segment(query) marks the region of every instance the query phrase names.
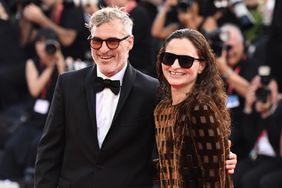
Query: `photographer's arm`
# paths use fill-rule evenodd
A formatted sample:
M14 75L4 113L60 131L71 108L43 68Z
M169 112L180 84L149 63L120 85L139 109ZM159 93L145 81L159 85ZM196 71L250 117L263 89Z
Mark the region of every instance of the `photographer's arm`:
M255 93L257 88L258 88L258 85L254 83L255 78L254 80L253 78L253 80L248 88L245 96L244 113L247 114L251 114L253 111L253 105L256 99Z
M222 51L222 56L217 58L216 60L217 66L224 79L233 87L240 96L245 97L248 91L249 85L250 85L248 81L244 78L232 70L232 68L227 65L226 60L226 51Z
M35 30L34 30L31 22L26 19L27 18L22 17L19 21L20 35L20 41L22 46L24 46L30 43L34 40L36 34Z
M63 46L67 46L71 45L74 41L77 35L77 33L74 29L70 29L62 27L53 22L52 20L45 16L41 9L37 6L33 4L31 4L24 8L23 13L24 17L30 22L38 24L43 27L47 27L51 29L56 33L58 38L59 38L60 42Z
M65 66L66 68L65 61L65 60L60 48L60 46L56 53L56 63L57 69L59 74L63 74L65 71Z
M37 70L33 61L31 60L27 60L25 71L29 93L34 97L40 96L39 95L50 79L54 69L54 66L52 65L46 67L40 75L38 71L39 70Z
M170 9L171 5L175 3L174 0L167 0L163 6L163 7L160 8L159 12L154 21L152 25L151 33L153 37L159 38L162 39L166 38L169 35L173 32L178 28L178 25L175 23L170 24L167 26L165 26L166 18L167 14Z

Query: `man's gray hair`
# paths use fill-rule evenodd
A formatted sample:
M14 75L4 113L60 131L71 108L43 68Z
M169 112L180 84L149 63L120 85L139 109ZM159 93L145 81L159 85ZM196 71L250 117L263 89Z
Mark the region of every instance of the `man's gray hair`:
M90 31L94 26L97 27L98 27L103 24L117 19L120 20L123 26L125 34L130 35L132 35L133 22L129 16L122 8L114 7L106 7L97 11L92 15L88 24L87 25Z

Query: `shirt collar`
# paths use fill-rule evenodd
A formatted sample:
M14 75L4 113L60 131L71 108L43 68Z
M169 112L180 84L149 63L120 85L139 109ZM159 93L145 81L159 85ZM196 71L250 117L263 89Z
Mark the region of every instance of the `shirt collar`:
M122 85L122 83L125 72L127 66L127 62L124 67L117 73L111 77L108 77L103 74L100 70L98 64L97 67L97 77L100 77L104 79L119 80L120 82L121 87Z

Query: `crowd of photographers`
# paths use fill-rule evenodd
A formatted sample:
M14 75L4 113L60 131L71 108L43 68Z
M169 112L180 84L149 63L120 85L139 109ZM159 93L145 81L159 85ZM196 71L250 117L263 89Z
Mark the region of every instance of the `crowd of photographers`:
M282 105L281 101L282 81L281 67L282 55L282 1L274 0L103 0L0 0L0 133L0 187L15 185L2 180L10 180L18 183L16 187L32 187L33 177L33 171L37 147L52 98L57 76L63 72L76 70L92 64L90 49L87 38L90 33L85 26L91 14L103 6L113 6L124 7L134 22L133 32L135 44L130 53L129 60L132 65L144 73L155 76L155 64L156 54L162 41L174 31L181 28L190 28L198 30L205 35L214 51L218 68L224 80L228 97L227 105L232 115L232 133L230 138L232 142L232 151L238 155L238 163L234 176L234 188L247 188L282 187L282 138L281 134L282 126Z

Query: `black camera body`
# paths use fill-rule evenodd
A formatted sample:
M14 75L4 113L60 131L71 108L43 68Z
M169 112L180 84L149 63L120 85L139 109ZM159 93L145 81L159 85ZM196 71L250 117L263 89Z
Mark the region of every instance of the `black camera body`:
M256 91L255 93L256 99L256 101L260 101L264 103L267 102L267 97L271 94L270 90L266 87L262 86L263 87L259 87Z
M220 29L217 29L211 32L208 32L204 33L204 35L209 43L212 49L216 56L216 57L220 57L222 53L223 48L225 48L224 42L225 43L229 38L229 33L228 31L224 31Z
M268 84L269 84L271 79L270 72L270 67L268 66L260 66L258 70L258 71L260 78L261 83L261 87L260 87L255 91L256 101L260 101L264 103L268 101L267 100L268 97L271 93L270 89L268 88Z
M46 40L45 48L45 52L49 55L51 56L55 55L55 54L57 51L59 46L59 42L57 40L51 39L47 39L49 40Z

